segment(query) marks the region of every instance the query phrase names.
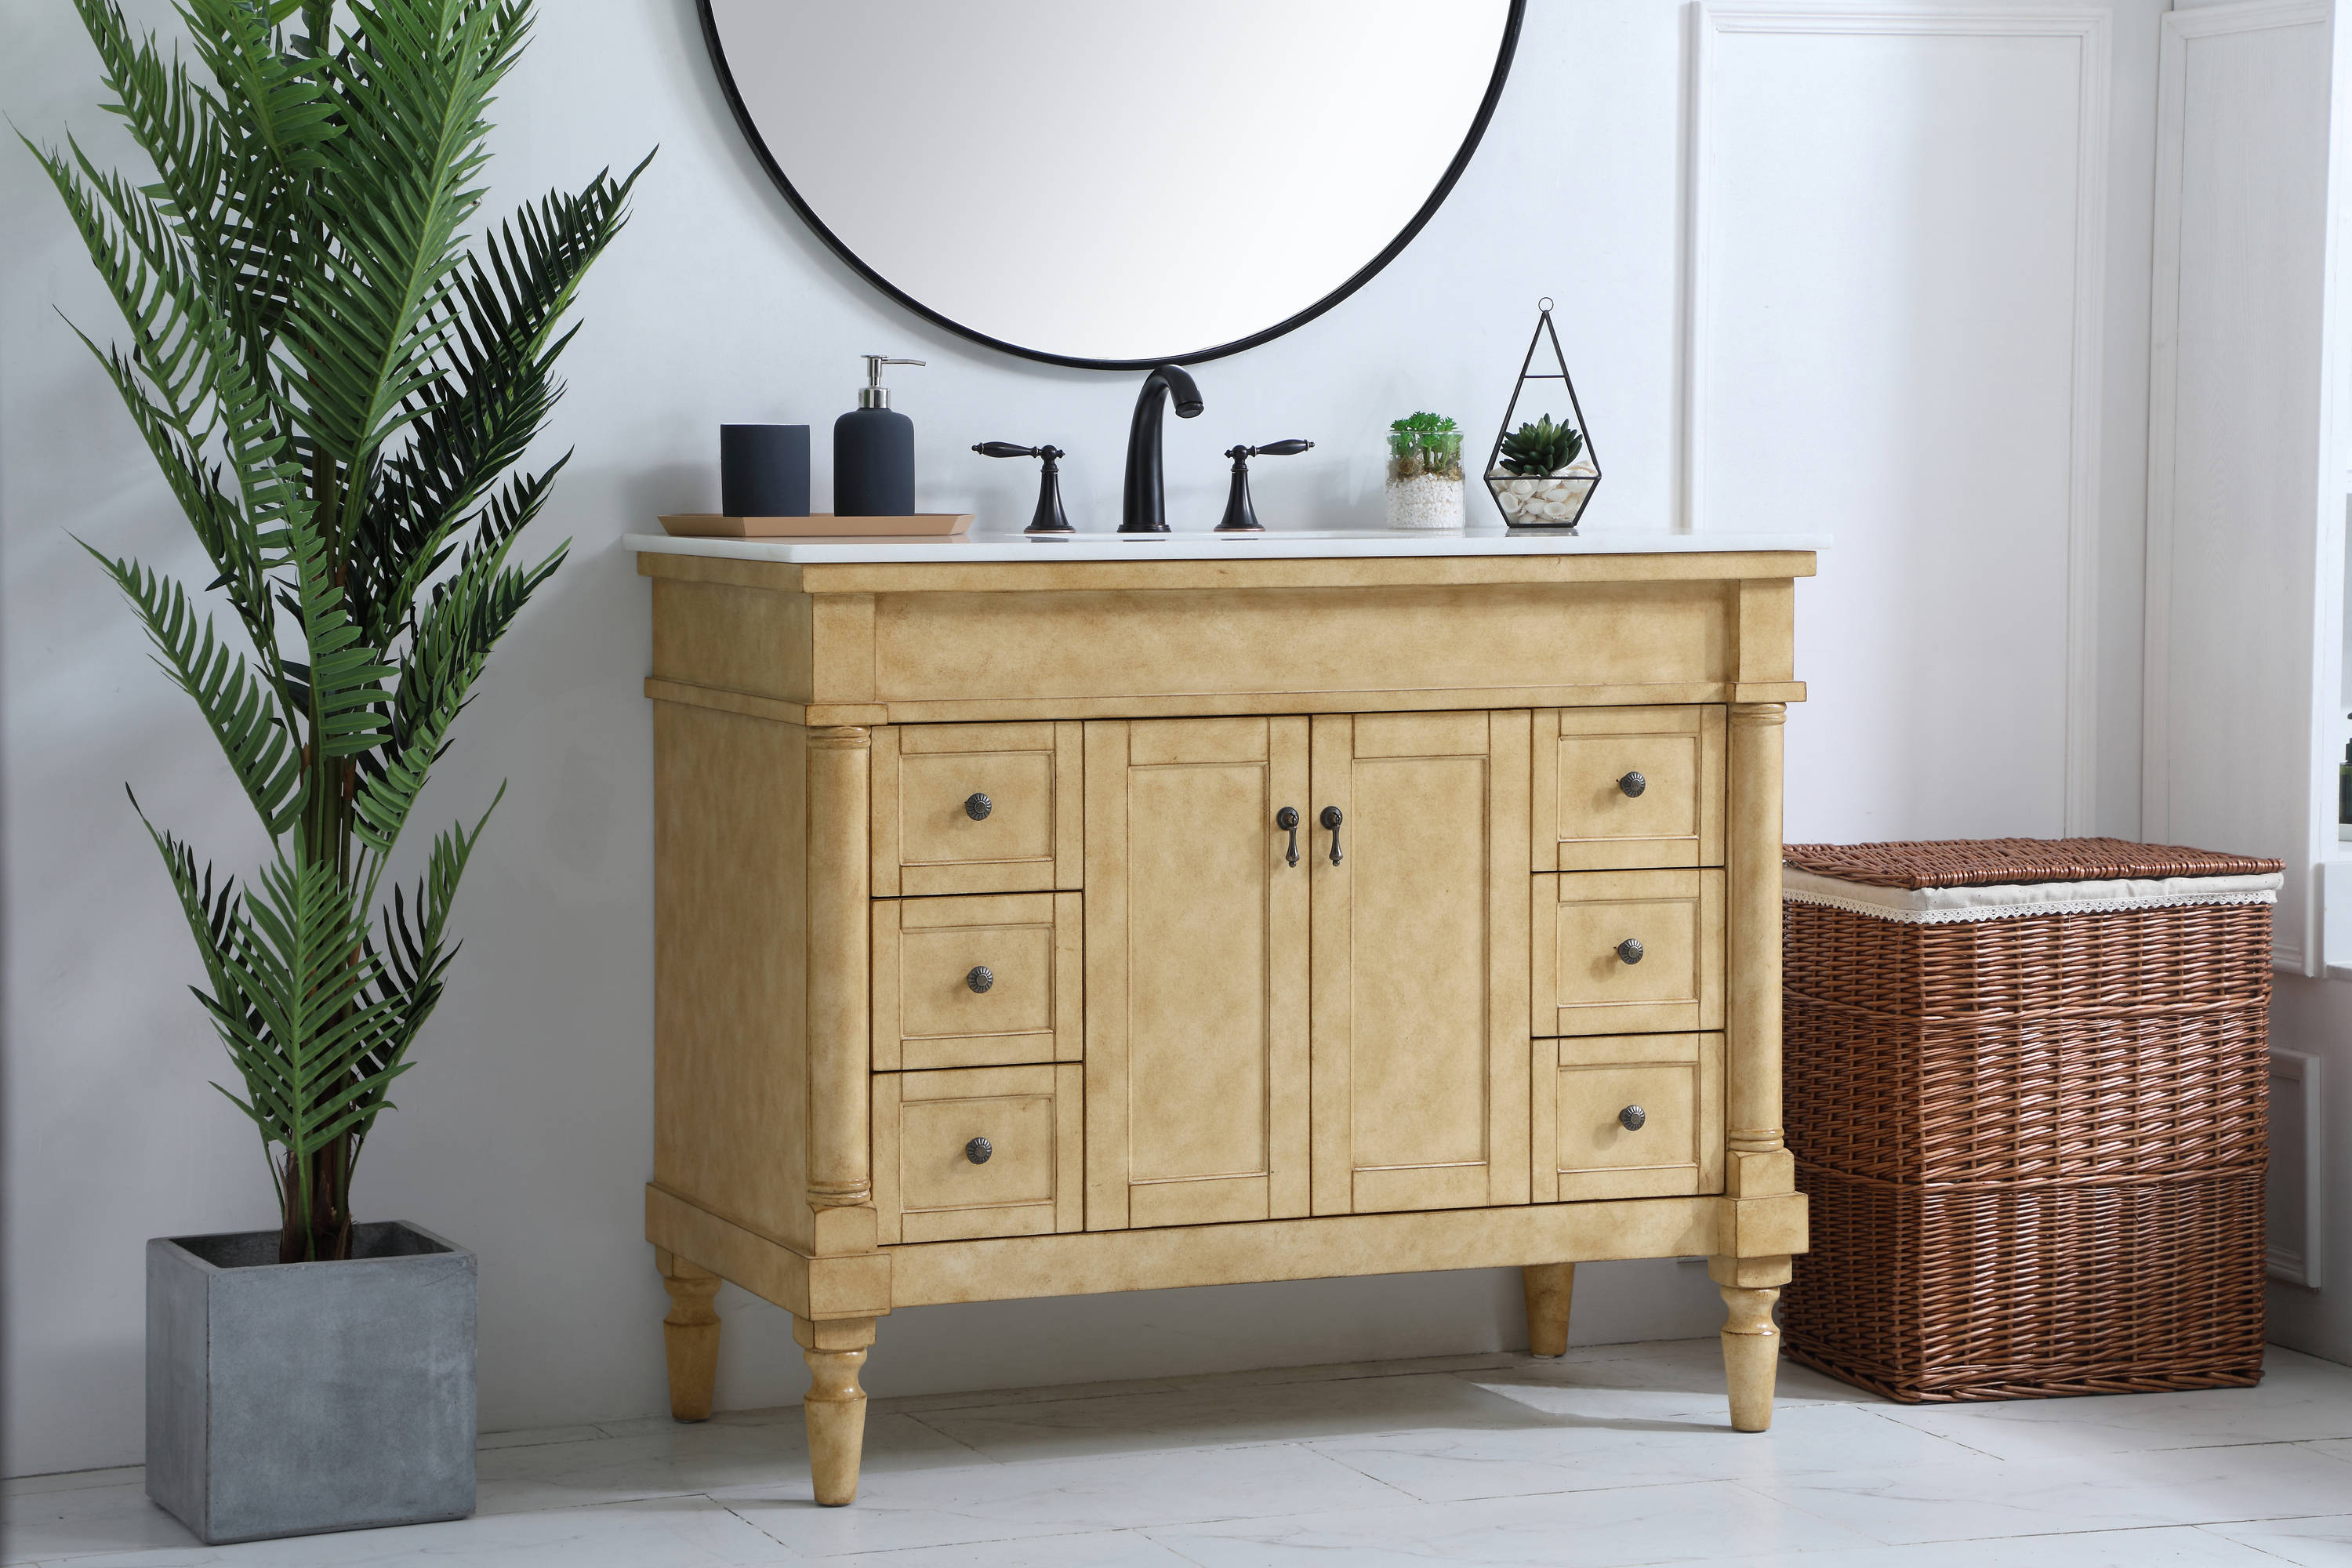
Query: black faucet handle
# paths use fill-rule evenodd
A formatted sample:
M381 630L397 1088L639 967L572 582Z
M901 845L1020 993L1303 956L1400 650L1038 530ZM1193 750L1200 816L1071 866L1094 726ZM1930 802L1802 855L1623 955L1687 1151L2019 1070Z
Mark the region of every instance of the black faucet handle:
M988 441L972 446L972 452L992 458L1034 457L1042 459L1040 493L1031 523L1024 531L1028 534L1068 534L1076 531L1066 516L1059 492L1057 462L1067 454L1063 449L1048 445L1031 447L1001 441Z
M1235 446L1221 454L1234 462L1237 470L1244 468L1249 458L1260 456L1288 456L1300 454L1313 448L1315 442L1294 438L1262 447Z
M1312 449L1314 442L1294 437L1262 447L1237 445L1222 454L1232 461L1232 479L1226 512L1213 531L1221 533L1255 533L1265 531L1256 517L1248 487L1247 460L1255 456L1294 456Z

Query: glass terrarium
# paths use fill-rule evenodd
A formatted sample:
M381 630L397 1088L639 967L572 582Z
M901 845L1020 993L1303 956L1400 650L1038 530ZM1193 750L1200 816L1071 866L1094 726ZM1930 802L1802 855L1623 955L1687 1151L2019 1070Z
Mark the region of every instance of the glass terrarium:
M1539 318L1486 468L1485 479L1507 526L1574 530L1601 479L1601 472L1551 319L1552 300L1539 301ZM1535 371L1538 350L1549 346L1551 370Z
M1390 427L1386 486L1387 520L1391 528L1432 530L1461 528L1464 524L1464 478L1461 461L1462 431L1452 418L1423 412L1394 421Z

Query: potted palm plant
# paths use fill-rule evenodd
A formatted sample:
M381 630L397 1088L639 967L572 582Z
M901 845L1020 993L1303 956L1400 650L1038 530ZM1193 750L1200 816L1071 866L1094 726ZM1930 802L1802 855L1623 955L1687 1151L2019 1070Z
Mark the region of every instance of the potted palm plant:
M128 343L92 347L206 554L231 625L224 630L181 582L84 542L129 599L165 673L194 701L265 828L272 848L243 879L219 877L172 832L147 823L203 961L198 995L236 1071L226 1095L255 1125L276 1189L280 1223L269 1232L152 1240L148 1253L148 1491L209 1543L464 1515L474 1502L474 1263L463 1249L404 1222L357 1223L351 1195L357 1160L446 984L452 901L489 811L435 836L412 889L389 871L413 808L490 652L565 552L519 559L517 536L542 508L562 460L534 472L517 467L562 390L551 372L571 334L560 328L586 271L621 228L636 173L550 195L475 239L492 95L525 45L529 0L366 0L339 22L334 0L180 0L195 63L129 29L114 0L76 0L117 114L152 165L151 179L100 169L78 145L35 147L130 328Z

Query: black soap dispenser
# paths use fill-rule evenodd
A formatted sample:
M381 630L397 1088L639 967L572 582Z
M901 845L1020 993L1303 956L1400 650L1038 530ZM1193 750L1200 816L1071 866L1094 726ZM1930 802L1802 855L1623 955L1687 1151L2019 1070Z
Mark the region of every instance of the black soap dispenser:
M910 516L914 514L914 443L911 419L889 407L889 391L880 384L881 367L887 364L922 365L926 362L865 354L869 383L858 392L858 407L836 419L834 433L834 513L837 516Z

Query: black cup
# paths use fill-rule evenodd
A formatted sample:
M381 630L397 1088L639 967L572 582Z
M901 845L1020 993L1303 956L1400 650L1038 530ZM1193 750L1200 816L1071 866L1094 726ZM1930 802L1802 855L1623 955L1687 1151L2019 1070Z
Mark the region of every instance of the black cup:
M732 517L804 517L810 515L810 427L805 425L726 425L721 427L721 514Z

